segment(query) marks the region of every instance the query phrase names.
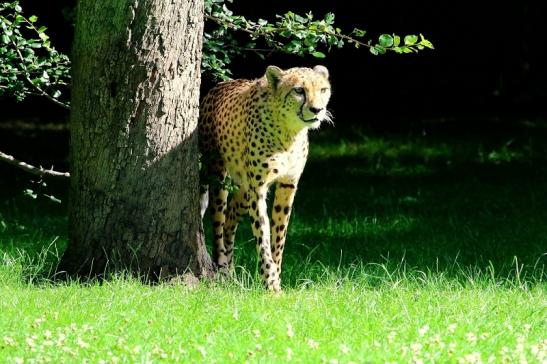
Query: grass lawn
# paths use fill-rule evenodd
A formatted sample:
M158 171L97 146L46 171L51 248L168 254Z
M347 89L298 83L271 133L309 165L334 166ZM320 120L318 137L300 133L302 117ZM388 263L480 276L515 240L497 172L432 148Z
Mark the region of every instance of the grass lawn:
M105 363L187 362L342 363L426 362L480 363L547 362L547 127L542 123L491 125L476 131L470 121L468 127L449 123L430 123L395 133L373 133L351 128L325 129L313 134L311 153L296 199L285 252L282 279L284 293L277 297L260 289L254 244L247 220L238 231L235 280L209 281L194 287L172 284L147 286L132 278L119 276L100 284L94 282L54 284L45 279L67 243L66 208L40 196L35 200L21 195L29 176L17 175L13 184L3 181L0 203L0 362ZM44 190L66 201L66 185L53 183ZM0 166L0 176L14 174L12 167Z

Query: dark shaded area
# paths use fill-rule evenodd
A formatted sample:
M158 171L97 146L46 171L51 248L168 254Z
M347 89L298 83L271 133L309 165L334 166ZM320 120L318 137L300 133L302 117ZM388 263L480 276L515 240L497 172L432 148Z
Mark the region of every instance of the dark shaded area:
M543 37L547 32L547 24L543 19L547 6L540 2L524 1L504 4L447 2L426 3L370 1L364 2L338 2L305 0L296 2L284 0L272 2L239 1L229 4L231 9L250 18L274 19L274 14L291 10L300 13L311 11L318 17L328 12L336 13L336 25L348 33L355 27L367 30L370 37L376 38L379 34L393 32L400 34L422 33L435 44L436 50L405 56L391 54L379 57L371 56L366 49L350 49L334 50L325 60L275 54L263 61L250 53L245 59L234 60L233 68L235 77L250 78L261 76L267 64L275 64L285 67L322 63L328 66L331 72L334 91L331 107L341 124L354 123L376 124L382 128L395 127L416 118L445 116L482 115L495 116L512 120L515 116L532 118L545 114L543 105L547 94L547 50ZM70 15L74 0L62 0L54 3L23 0L22 4L27 14L36 14L42 23L48 26L54 45L64 52L70 52L72 33ZM44 100L30 99L22 104L14 106L11 100L0 100L0 121L6 117L41 116L56 119L65 119L66 113ZM204 88L209 87L212 83L205 81Z
M234 4L235 11L250 15L254 12L263 17L291 9L301 13L311 10L320 16L329 11L336 13L338 25L348 33L354 27L366 29L371 37L390 32L402 34L422 33L435 44L437 50L407 57L392 55L384 57L372 57L365 51L348 48L329 55L325 62L332 71L335 88L334 110L345 119L359 119L363 112L373 114L379 118L394 116L460 115L472 112L505 115L510 112L533 114L542 110L542 101L547 94L545 85L547 53L542 38L547 29L543 16L546 7L536 2L515 2L503 4L447 2L425 3L369 1L365 2L332 2L300 1L296 3L277 1L251 7L240 2ZM284 65L301 62L283 57L275 57ZM359 109L350 106L359 104Z

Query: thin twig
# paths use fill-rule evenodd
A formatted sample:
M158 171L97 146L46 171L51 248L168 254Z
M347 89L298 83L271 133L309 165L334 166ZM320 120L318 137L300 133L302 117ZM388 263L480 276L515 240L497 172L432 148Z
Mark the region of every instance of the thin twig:
M204 17L209 20L211 20L217 23L217 24L227 26L235 30L240 30L248 33L252 35L256 33L255 32L247 29L246 28L242 28L237 26L233 23L208 14L205 14Z
M71 175L67 172L62 172L56 171L52 169L45 169L42 167L36 167L15 158L15 157L6 154L0 151L0 160L4 161L32 174L40 176L48 176L60 178L69 178Z

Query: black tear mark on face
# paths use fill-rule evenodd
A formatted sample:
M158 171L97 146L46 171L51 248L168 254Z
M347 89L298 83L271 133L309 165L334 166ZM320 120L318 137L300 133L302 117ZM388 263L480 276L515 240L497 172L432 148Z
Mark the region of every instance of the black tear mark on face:
M305 122L304 117L303 110L305 105L307 101L307 96L304 88L298 87L296 87L287 92L284 98L283 106L286 106L287 101L289 96L297 89L302 89L302 93L297 92L298 95L303 96L303 99L298 111L297 116Z

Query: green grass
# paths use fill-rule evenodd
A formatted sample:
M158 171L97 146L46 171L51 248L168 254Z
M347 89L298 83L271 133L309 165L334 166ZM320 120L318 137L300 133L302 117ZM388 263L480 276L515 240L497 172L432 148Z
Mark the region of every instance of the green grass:
M178 286L148 287L127 279L115 280L106 284L85 286L78 285L34 287L18 286L3 287L0 324L2 331L1 356L10 361L19 358L72 362L86 358L93 362L118 360L129 362L171 362L178 360L185 362L285 362L290 355L295 362L316 362L336 360L340 362L371 362L425 360L452 361L478 354L485 362L492 356L498 361L516 362L523 356L532 362L546 353L545 330L545 292L540 288L501 288L484 280L466 285L456 285L449 280L426 279L422 281L413 273L402 281L385 282L374 286L358 281L329 281L306 288L288 289L281 297L274 297L255 289L245 290L235 286L210 285L191 290Z
M248 220L238 230L235 280L211 280L193 288L177 284L144 285L135 279L119 276L100 284L95 282L54 284L46 280L66 244L66 210L46 199L31 200L15 195L20 185L3 188L10 195L0 207L0 362L81 362L87 358L91 363L108 362L288 362L421 362L545 362L547 358L547 290L546 280L547 244L547 148L544 142L547 133L541 128L465 134L435 126L425 126L427 133L365 134L358 129L322 130L313 137L311 155L296 198L284 260L283 295L274 296L261 290L256 268L256 255ZM65 200L62 184L54 192Z

